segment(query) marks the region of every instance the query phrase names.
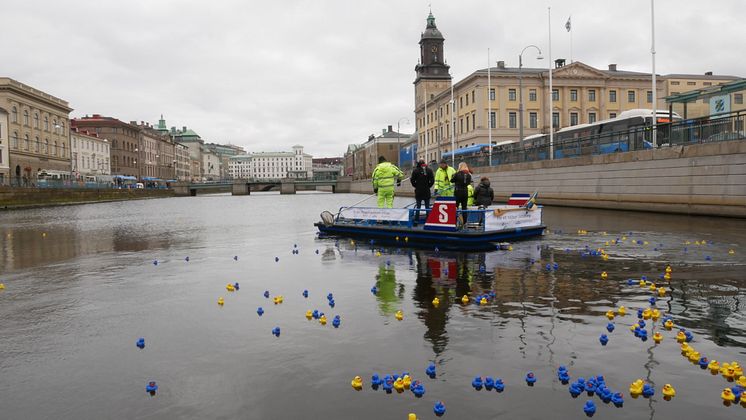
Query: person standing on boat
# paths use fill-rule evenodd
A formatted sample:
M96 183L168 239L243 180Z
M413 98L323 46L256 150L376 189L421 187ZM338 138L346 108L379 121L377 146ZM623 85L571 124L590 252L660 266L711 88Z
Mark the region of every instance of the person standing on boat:
M471 207L475 205L475 198L474 196L475 190L472 184L470 183L467 187L467 193L468 191L467 200L467 206Z
M379 208L392 208L394 196L394 185L400 186L404 174L398 167L387 161L384 156L379 156L378 163L372 175L373 190L377 195L377 203Z
M415 190L415 197L416 201L415 208L420 210L423 200L425 205L425 209L430 209L430 202L431 194L430 189L434 184L435 181L433 172L427 165L424 159L420 159L418 162L418 166L413 170L410 181Z
M465 162L461 162L458 167L458 171L452 176L451 181L454 187L454 192L457 209L460 204L462 211L467 210L468 198L468 186L471 185L472 181L470 170ZM467 216L465 212L462 216L462 224L465 224Z
M454 195L453 184L452 186L451 180L456 172L453 168L448 165L446 160L442 158L438 169L435 174L435 195L437 196L450 197Z
M474 192L475 200L475 205L482 207L488 207L493 203L494 199L494 192L490 185L490 180L486 177L482 177L480 180L480 183L476 188Z

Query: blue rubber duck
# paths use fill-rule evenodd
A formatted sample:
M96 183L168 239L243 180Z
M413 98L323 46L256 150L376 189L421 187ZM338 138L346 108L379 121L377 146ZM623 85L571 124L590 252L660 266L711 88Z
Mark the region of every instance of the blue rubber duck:
M437 401L434 406L433 410L436 416L440 417L440 416L444 415L446 411L446 407L445 406L441 401Z
M643 397L647 398L651 397L655 394L655 390L653 386L649 383L645 383L643 387L642 393Z
M611 402L617 407L622 407L624 402L622 393L614 393L611 398Z
M412 384L417 384L412 387L411 386L411 390L415 396L415 397L420 398L424 395L425 391L424 385L419 382L420 381L416 381Z
M583 391L584 390L584 386L576 382L574 382L570 385L569 389L570 395L574 398L578 397Z
M259 307L257 310L257 314L261 317L263 315L264 311L262 307Z
M615 328L615 325L611 322L607 324L606 328L609 333L613 332Z
M304 290L302 294L304 298L308 298L309 292L308 294L308 290Z
M709 361L707 357L701 357L698 362L699 365L701 369L707 369L708 365L709 365Z
M431 378L435 378L436 374L436 367L434 363L430 363L432 364L429 364L425 371L426 375L430 377Z
M692 341L694 337L692 333L688 331L685 331L686 342L690 342Z
M280 334L280 327L276 327L272 329L272 334L279 338Z
M319 319L320 315L320 312L318 310L314 310L312 313L312 317L315 319Z
M482 378L478 376L474 378L472 382L472 386L478 391L482 389L483 383Z
M552 267L554 269L552 270L557 270L559 266L558 263L555 262Z
M318 256L319 253L319 250L317 249L316 248L315 252Z
M594 415L596 411L596 407L592 400L588 400L585 404L583 408L583 412L584 411L586 415L590 417Z
M188 262L190 261L190 259L188 255L186 258L185 256L185 261Z
M335 302L334 299L332 299L328 301L329 306L332 308L336 307L335 306Z
M237 281L234 285L235 290L238 291L240 287L238 282Z
M611 400L613 394L612 393L609 389L604 386L599 385L597 389L597 394L599 397L603 402L608 404Z
M158 389L158 386L156 382L154 381L150 381L146 386L146 392L151 393L149 394L154 395Z
M393 379L389 377L386 377L389 379L385 379L382 385L382 387L385 392L390 394L392 392L393 386Z
M563 385L569 383L570 379L571 379L568 372L562 372L558 374L558 378Z
M528 372L525 377L525 378L527 385L532 386L534 385L537 379L534 373L532 372Z
M494 389L498 392L503 392L505 385L502 379L500 378L495 378L494 381Z
M656 305L657 299L654 297L650 297L649 300L649 302L651 306L655 306Z
M327 296L327 300L333 300L333 294L331 293L330 292Z
M158 265L158 261L156 260L154 260L153 263L153 265L157 266Z
M270 294L269 291L265 291L263 295L264 295L265 298L269 298Z
M643 319L643 310L641 307L639 310L638 308L637 315L638 319Z
M646 322L643 320L639 320L637 324L638 324L641 329L644 329L646 326Z
M483 382L484 384L484 386L487 391L491 391L494 387L494 379L491 377L485 377Z
M606 346L609 340L607 335L602 333L599 339L599 340L602 345L602 346Z
M275 258L275 262L279 262L279 257L276 256Z
M136 343L136 346L141 349L143 349L145 346L145 342L144 338L139 338Z
M377 295L378 290L376 286L373 286L370 290L372 294Z
M647 330L641 329L639 331L639 337L643 342L647 341L648 337L648 335Z
M339 315L336 315L333 320L332 323L332 324L334 328L338 328L340 326L341 320Z
M635 281L631 278L627 280L627 285L630 286L634 285L635 283Z
M596 389L596 383L594 379L590 379L585 383L584 388L588 395L591 396L595 393Z
M234 256L233 258L235 262L236 261L238 260L238 256Z

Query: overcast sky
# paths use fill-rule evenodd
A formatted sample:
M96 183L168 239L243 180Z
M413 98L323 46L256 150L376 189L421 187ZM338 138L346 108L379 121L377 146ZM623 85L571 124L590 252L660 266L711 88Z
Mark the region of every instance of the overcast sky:
M3 2L1 9L0 76L8 76L66 100L75 109L70 117L98 113L124 120L156 122L162 112L169 126L190 126L207 141L238 144L250 152L288 149L299 142L314 156L341 155L349 143L363 143L367 136L403 119L401 132L414 131L413 100L414 67L419 56L418 38L424 29L429 3L445 41L445 56L457 81L487 64L487 48L491 48L491 61L504 60L508 66L517 66L517 55L525 45L536 44L548 55L548 6L552 7L552 58L569 58L569 36L563 25L572 14L573 59L600 68L616 62L620 70L650 71L650 0L513 0L431 0L307 0L214 0L210 1L166 0L28 0ZM656 5L657 73L705 73L745 76L746 0L657 0ZM546 66L549 60L537 61L527 52L524 66Z

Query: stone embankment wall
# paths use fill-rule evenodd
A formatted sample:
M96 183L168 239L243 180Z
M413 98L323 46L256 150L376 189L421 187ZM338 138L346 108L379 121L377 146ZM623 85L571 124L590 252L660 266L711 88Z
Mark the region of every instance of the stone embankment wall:
M82 204L96 202L117 201L139 199L173 197L173 190L125 189L54 189L18 188L0 187L0 209L39 207L59 205Z
M482 176L489 176L497 201L506 201L512 192L526 193L539 192L539 203L549 205L721 216L746 217L746 141L730 141L629 152L505 165L494 168L473 168L475 181ZM371 181L353 181L350 192L372 193ZM411 195L412 190L407 182L396 193L400 195Z

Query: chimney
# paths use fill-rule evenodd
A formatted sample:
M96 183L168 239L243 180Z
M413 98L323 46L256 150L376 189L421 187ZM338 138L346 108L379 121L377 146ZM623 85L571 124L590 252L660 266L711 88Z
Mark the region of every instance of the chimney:
M187 127L185 126L183 126L183 132L186 132L187 131Z
M705 75L708 76L712 76L713 74L713 72L711 71L705 72Z
M392 129L392 125L388 125L388 132L392 132L393 131Z
M137 121L130 121L130 124L135 126L137 125Z
M555 60L555 68L560 68L565 66L566 60L561 58Z
M608 66L608 70L611 71L617 71L617 64L609 64Z
M498 69L505 69L505 62L501 60L502 61L498 61L497 64Z
M386 133L386 129L382 129L382 135L385 135Z

